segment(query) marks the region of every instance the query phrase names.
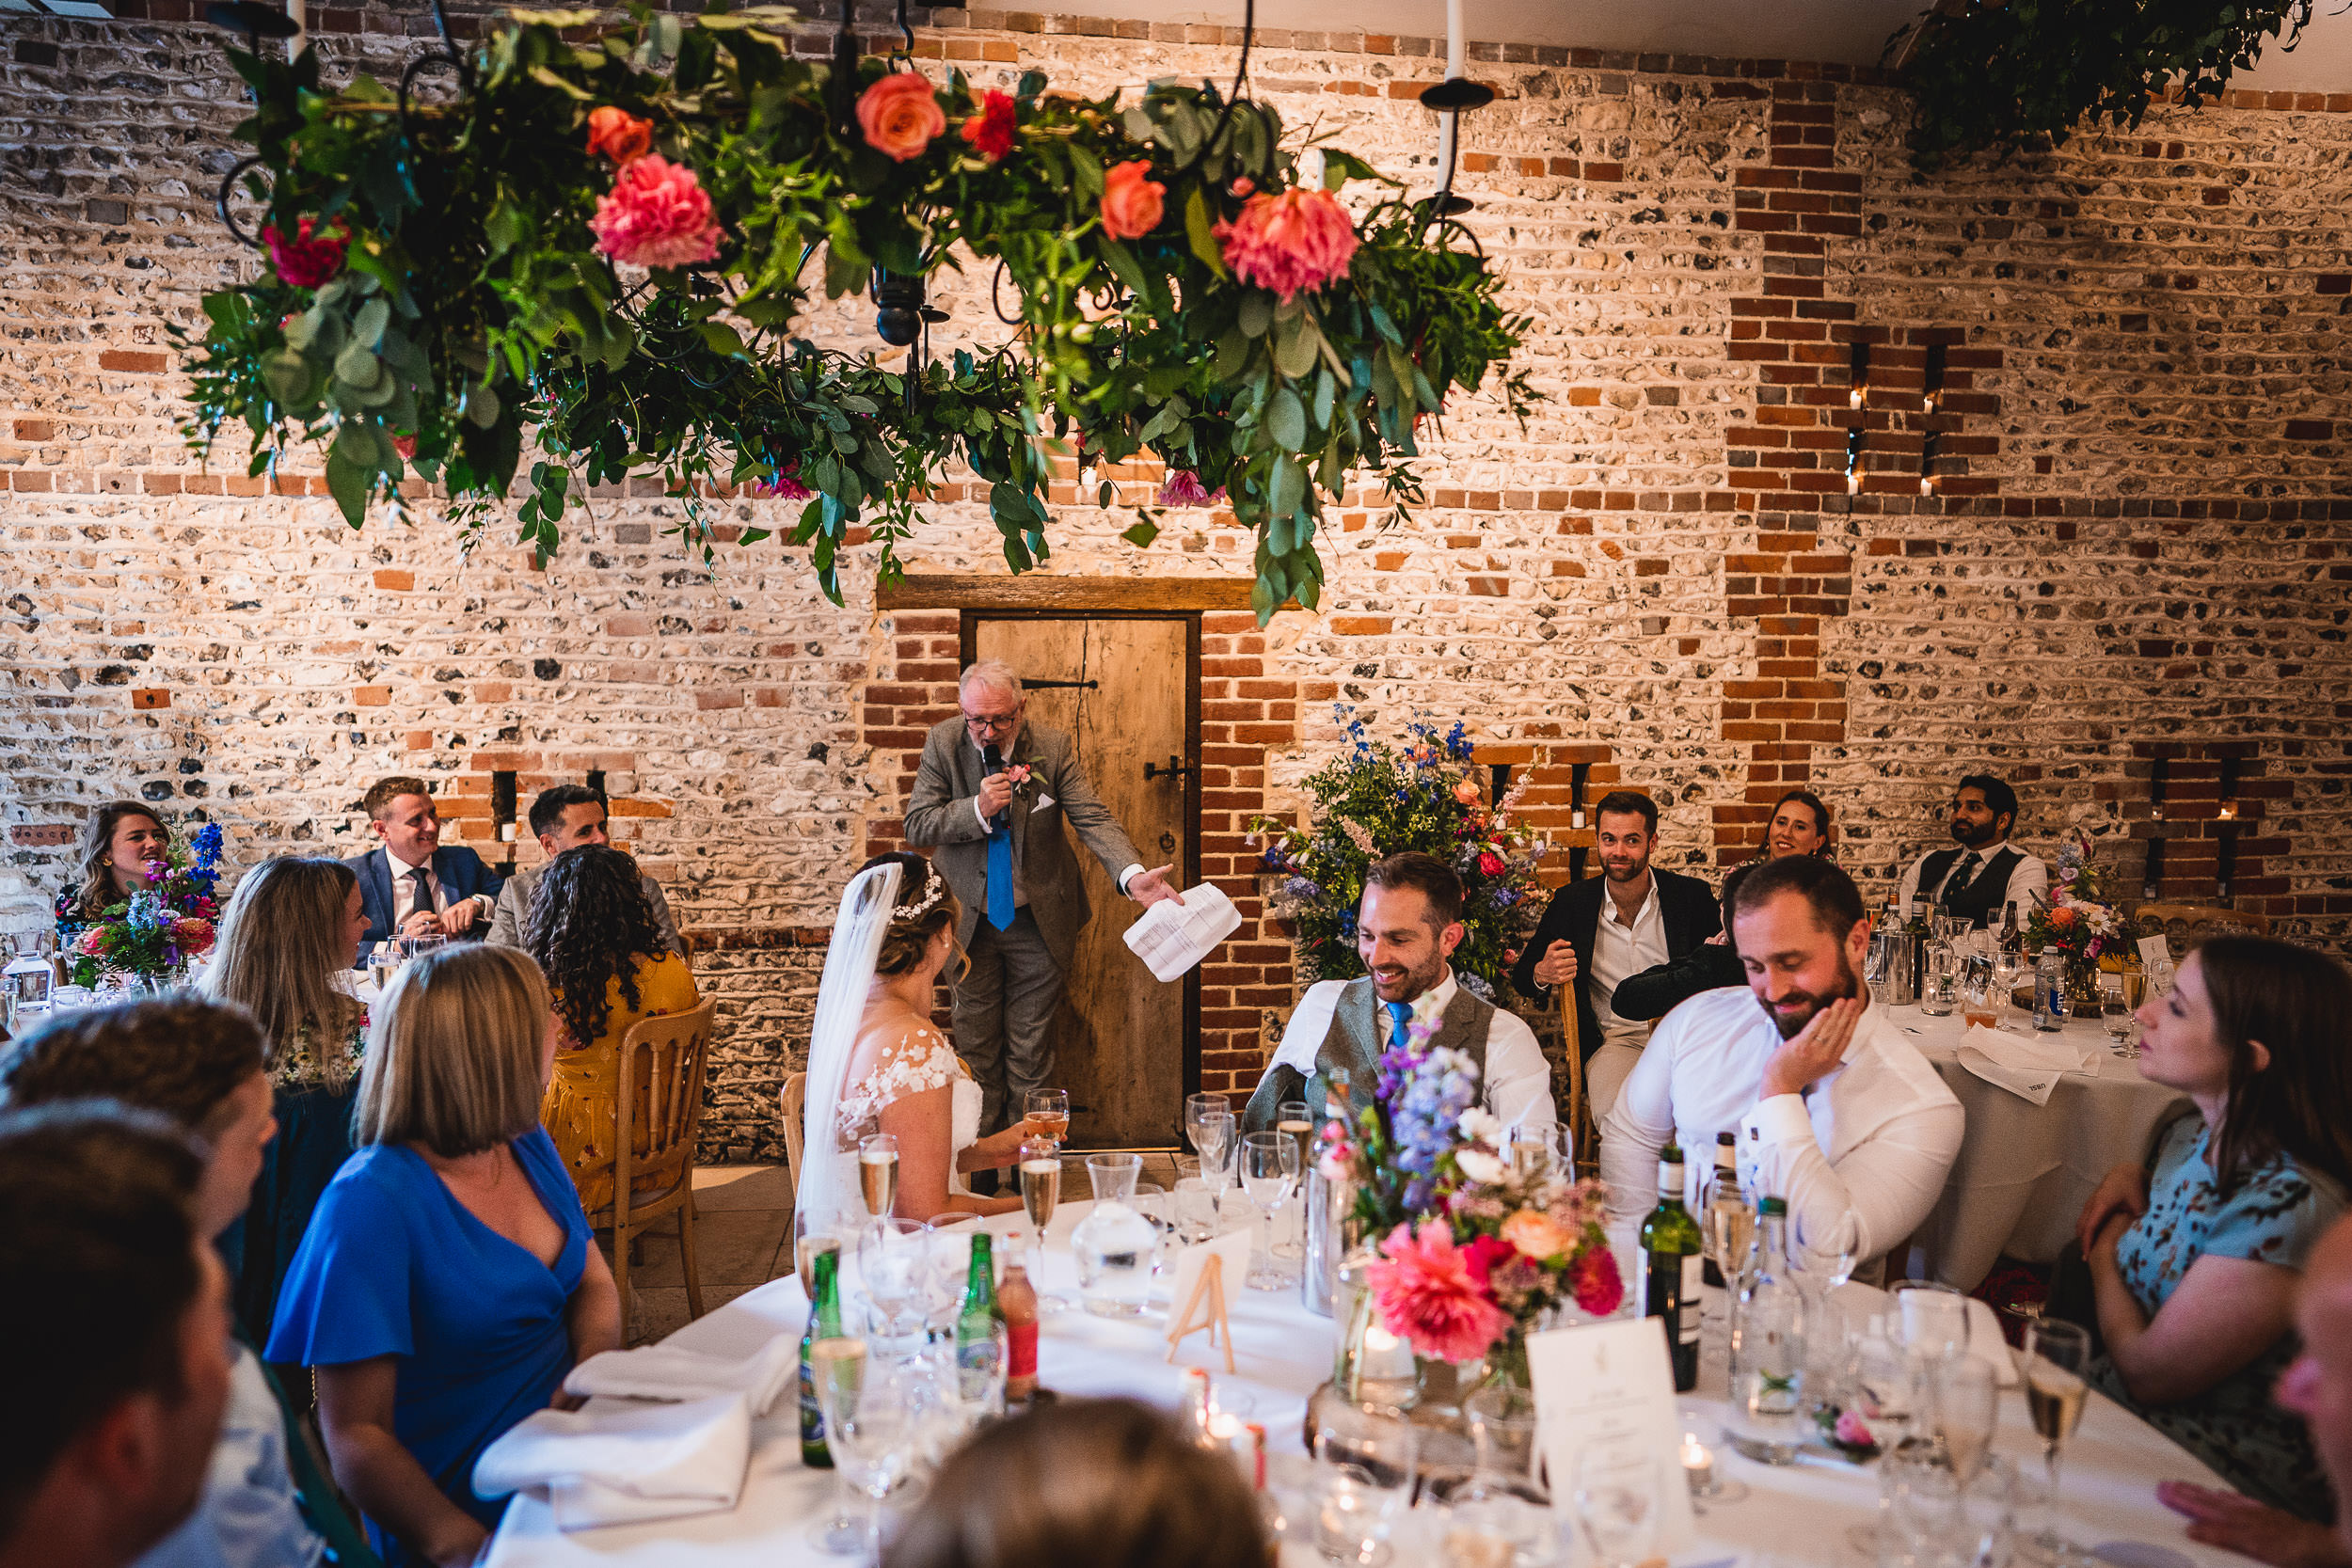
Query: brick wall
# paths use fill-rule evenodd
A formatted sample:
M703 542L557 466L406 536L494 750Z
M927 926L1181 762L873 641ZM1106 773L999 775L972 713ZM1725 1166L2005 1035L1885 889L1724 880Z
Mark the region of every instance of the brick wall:
M1368 496L1338 509L1322 610L1204 626L1204 859L1249 921L1203 982L1206 1070L1247 1085L1290 975L1239 839L1252 811L1295 809L1295 783L1331 752L1335 700L1392 730L1415 710L1469 720L1487 758L1535 770L1539 810L1560 812L1577 763L1659 799L1668 863L1716 866L1744 855L1772 797L1802 783L1837 808L1843 856L1874 897L1937 832L1932 815L1957 772L1988 764L2019 783L2029 841L2081 826L2134 875L2159 836L2168 898L2213 898L2227 834L2238 901L2339 949L2352 931L2352 660L2344 651L2352 566L2352 384L2343 367L2352 292L2352 98L2258 94L2074 141L2060 154L1910 180L1900 93L1843 69L1476 44L1474 71L1504 95L1464 127L1470 221L1534 325L1523 360L1549 399L1523 432L1478 399L1451 409L1428 467L1429 503L1400 527ZM953 616L879 612L852 569L846 609L824 603L798 554L772 541L704 568L669 536L683 503L644 482L596 497L544 572L494 534L468 556L427 498L356 534L341 526L310 462L265 486L227 449L203 469L181 448L165 325L252 263L210 216L240 99L186 0L138 0L141 21L12 20L0 62L0 925L32 924L65 873L60 832L120 793L224 822L237 863L290 848L354 852L365 783L391 769L423 771L477 841L494 769L536 782L604 768L631 846L670 888L729 1019L712 1152L769 1152L765 1096L801 1053L825 926L846 869L894 836L918 731L952 704ZM1439 74L1431 40L1336 33L1262 36L1252 72L1260 95L1425 189L1438 138L1415 95ZM1232 70L1232 30L937 9L918 13L917 55L1002 84L1032 64L1081 90ZM1064 492L1052 570L1078 576L1246 575L1251 545L1221 512L1180 512L1148 551ZM979 497L951 483L908 553L923 571L1002 572ZM374 5L317 12L333 67L393 73L421 17ZM949 288L940 349L998 330L976 288ZM869 306L817 308L818 335L870 346ZM709 498L722 524L774 526L780 504ZM2159 756L2169 796L2161 825L2148 808ZM2237 780L2235 815L2218 816L2223 758Z

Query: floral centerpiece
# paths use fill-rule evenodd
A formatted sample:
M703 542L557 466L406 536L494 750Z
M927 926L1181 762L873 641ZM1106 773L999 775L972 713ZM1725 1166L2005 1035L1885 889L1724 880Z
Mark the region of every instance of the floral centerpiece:
M1429 853L1452 866L1463 878L1465 938L1451 961L1457 977L1475 993L1492 1002L1540 911L1537 866L1548 842L1512 818L1526 787L1524 776L1489 807L1462 722L1443 731L1420 720L1407 726L1408 744L1402 750L1367 738L1362 721L1343 705L1337 707L1350 748L1303 782L1314 803L1312 825L1303 828L1261 816L1251 821L1253 841L1264 841L1261 864L1282 879L1273 899L1278 914L1293 923L1301 966L1309 979L1353 978L1364 973L1356 946L1357 911L1370 864L1405 850Z
M2123 942L2123 926L2118 910L2103 897L2102 879L2092 860L2093 848L2087 835L2079 830L2061 842L2057 869L2047 893L2036 893L2025 933L2026 946L2036 953L2058 953L2065 960L2071 999L2096 1006L2097 995L2094 967L2103 953Z
M143 867L150 885L105 908L72 938L66 956L72 983L89 988L103 980L168 975L213 948L219 911L215 895L223 830L208 823L184 843L174 838L161 858L149 860Z
M1517 1160L1504 1150L1502 1123L1477 1104L1479 1071L1464 1053L1427 1045L1433 1026L1415 1023L1405 1046L1383 1053L1375 1101L1350 1126L1335 1118L1320 1130L1317 1166L1325 1180L1352 1188L1355 1220L1364 1234L1378 1236L1377 1258L1364 1269L1368 1309L1386 1332L1409 1343L1417 1357L1458 1363L1484 1359L1495 1377L1526 1386L1525 1336L1552 1308L1569 1302L1596 1317L1614 1312L1624 1300L1625 1286L1603 1227L1606 1188L1595 1179L1576 1180L1548 1157Z

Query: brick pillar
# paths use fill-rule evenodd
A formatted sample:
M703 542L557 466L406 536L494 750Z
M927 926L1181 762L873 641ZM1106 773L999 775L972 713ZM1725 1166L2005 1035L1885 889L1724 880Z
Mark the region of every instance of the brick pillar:
M1248 613L1207 612L1202 615L1200 689L1201 815L1199 831L1201 876L1232 898L1243 924L1200 969L1201 1090L1245 1094L1255 1086L1273 1038L1268 1019L1290 1006L1296 992L1290 936L1267 913L1259 876L1258 851L1248 843L1249 820L1266 809L1266 752L1297 744L1301 698L1327 701L1336 696L1336 685L1319 682L1302 692L1299 681L1275 673L1268 659L1265 635Z

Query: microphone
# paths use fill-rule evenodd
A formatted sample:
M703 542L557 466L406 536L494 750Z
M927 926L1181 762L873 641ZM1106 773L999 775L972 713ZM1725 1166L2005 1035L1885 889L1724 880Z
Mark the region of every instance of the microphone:
M1004 771L1004 762L999 748L992 742L983 747L984 767L987 776L993 777ZM1009 816L1009 809L998 812L992 821L1000 827Z

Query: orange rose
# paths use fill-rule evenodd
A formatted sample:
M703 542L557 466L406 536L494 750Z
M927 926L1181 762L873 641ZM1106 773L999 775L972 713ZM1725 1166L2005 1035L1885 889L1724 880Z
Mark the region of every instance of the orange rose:
M946 118L928 79L913 71L888 73L870 86L860 98L856 112L866 144L896 161L904 162L920 156L946 129Z
M1544 1211L1525 1209L1509 1215L1501 1227L1502 1238L1522 1256L1537 1263L1566 1256L1578 1243L1575 1234Z
M2072 927L2077 921L2077 911L2070 906L2057 906L2048 911L2048 920L2053 927L2061 929Z
M1475 781L1467 778L1457 782L1453 790L1453 797L1457 802L1467 806L1473 806L1479 803L1481 791Z
M1165 185L1149 179L1150 162L1136 159L1117 165L1105 171L1102 207L1104 232L1112 239L1130 240L1143 237L1158 226L1164 214Z
M616 166L625 166L647 153L651 148L653 126L649 120L635 117L615 106L603 105L591 112L588 123L588 148L592 154L601 154L610 158Z

